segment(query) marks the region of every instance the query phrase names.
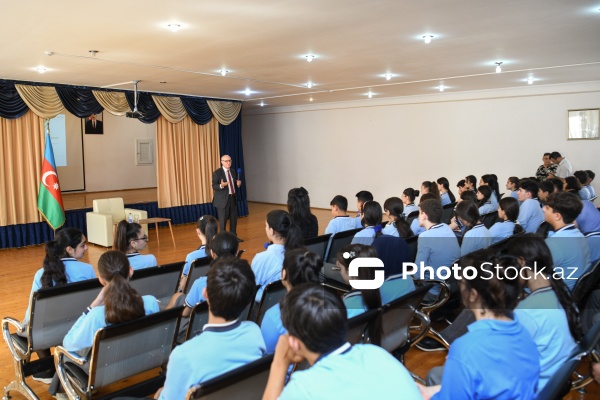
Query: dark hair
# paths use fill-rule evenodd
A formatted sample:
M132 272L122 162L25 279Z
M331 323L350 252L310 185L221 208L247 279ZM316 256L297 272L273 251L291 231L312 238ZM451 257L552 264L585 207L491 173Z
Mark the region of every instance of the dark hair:
M348 206L348 202L347 198L341 195L337 195L331 200L330 205L333 206L337 206L340 210L345 211L347 211Z
M551 153L549 152L547 152L543 154L544 158L546 156L550 157L551 155Z
M510 176L507 181L515 185L515 190L519 189L519 178L515 176Z
M474 267L477 271L473 279L460 279L466 290L461 290L463 301L466 303L465 293L467 293L473 288L478 294L483 308L489 310L496 316L505 316L512 319L512 312L518 303L518 297L522 291L523 285L522 281L517 277L510 279L513 275L509 273L505 275L506 268L513 267L519 263L515 257L504 255L497 257L489 250L483 249L471 253L460 258L458 263L463 269L469 266ZM490 274L489 265L493 265L496 273ZM465 304L466 308L470 305Z
M137 223L130 223L125 220L123 220L118 223L114 240L113 245L113 250L117 250L122 252L127 253L131 246L131 241L137 239L139 233L142 229L141 225Z
M465 223L466 229L463 234L473 228L476 224L480 222L481 217L479 212L478 207L474 202L468 201L462 201L458 203L454 211L455 215L461 219Z
M214 252L217 258L217 259L224 256L236 256L238 251L239 246L239 242L237 236L230 232L225 231L215 235L208 248Z
M484 185L477 187L477 191L481 193L484 197L480 200L478 200L478 206L480 207L484 205L485 203L489 201L492 194L492 188L488 186Z
M551 208L555 212L561 215L564 223L569 224L573 222L580 214L583 208L582 200L575 194L567 192L559 192L550 194L546 202L546 206Z
M300 284L309 282L316 283L320 283L320 271L323 266L323 260L319 255L304 248L298 248L285 253L282 270L286 272L286 281L290 283L292 287L296 286Z
M198 219L197 223L197 227L200 231L206 238L206 247L210 248L211 241L218 232L218 223L217 219L210 215L203 215Z
M406 188L403 192L403 194L409 198L411 203L414 203L416 197L418 197L420 193L420 191L412 188Z
M553 151L550 155L550 159L555 159L555 160L562 157L561 153L557 152L558 151Z
M517 223L517 219L519 214L519 204L518 200L514 198L509 196L510 197L505 197L499 201L499 206L505 213L508 221L515 223L513 231L513 235L518 234L524 231L523 227Z
M481 177L485 184L489 186L496 195L496 199L500 198L499 186L497 180L497 176L494 174L486 174Z
M589 179L594 180L595 178L595 173L593 171L589 170L585 170L586 174L587 174Z
M570 177L565 178L566 188L569 191L577 191L581 190L582 186L580 182L577 177L573 176L568 176Z
M587 179L588 181L588 176L587 172L583 170L579 170L574 172L573 175L574 176L578 179L581 184L582 185L586 185Z
M552 181L548 179L539 183L539 190L543 191L541 192L553 193L555 189L553 182L550 182Z
M207 280L206 289L210 312L215 316L223 318L227 321L231 321L237 319L248 304L253 299L256 287L255 280L255 276L247 260L239 259L236 257L222 257L213 264L207 275Z
M364 203L369 201L373 201L374 198L371 192L362 190L364 191L360 191L354 196L356 197L358 201L360 201Z
M106 323L111 324L124 322L139 318L145 315L144 304L141 295L129 284L130 264L128 258L123 252L116 250L110 250L101 255L98 261L98 274L107 284L104 295L105 317Z
M361 244L352 244L342 247L336 256L336 260L348 271L351 261L357 258L377 257L377 253L374 247ZM380 307L382 302L379 289L362 289L360 290L364 303L368 309L376 309ZM367 280L375 280L375 268L359 268L358 273L358 279ZM351 256L344 259L344 254L348 254Z
M462 180L459 180L456 186L460 188L463 188L465 186L466 182L464 179L460 179Z
M382 210L381 206L378 202L374 201L371 201L364 203L363 208L362 218L362 222L363 226L380 226L382 222ZM381 235L381 231L376 233L376 237Z
M422 186L428 190L428 193L432 193L433 194L437 197L440 197L440 193L438 188L436 182L432 181L424 181L422 184Z
M403 202L400 198L396 197L389 197L384 203L383 209L390 212L390 214L396 218L394 224L399 234L399 236L405 238L413 235L413 233L403 214L404 208Z
M447 192L452 203L456 201L456 197L455 196L450 189L448 179L444 177L441 177L437 179L437 183L443 186L444 188Z
M531 194L532 198L536 198L538 194L539 186L537 181L530 179L522 179L519 184L519 188Z
M306 283L297 286L288 292L281 303L281 319L284 327L290 335L299 339L309 351L321 354L330 352L342 346L346 342L347 326L347 311L340 297L326 290L320 284Z
M470 190L466 190L461 193L460 197L462 201L471 201L475 203L479 202L478 201L476 196L476 192Z
M273 229L276 234L285 241L285 249L286 251L303 246L303 236L300 227L292 221L292 217L285 210L273 210L267 214L266 220L269 227Z
M420 210L427 215L429 221L435 224L440 224L443 213L443 208L439 199L428 199L420 201L419 206Z
M472 185L474 190L478 189L477 188L477 180L475 176L473 175L469 175L465 177L466 184L467 183L473 184Z
M512 239L507 243L507 252L516 257L523 258L526 267L534 268L538 271L543 271L544 278L548 279L563 309L565 310L571 334L577 342L582 337L579 316L579 310L572 298L570 292L562 278L557 278L554 272L552 256L544 238L538 236L532 233L526 233L518 238Z
M309 221L311 217L310 204L310 200L308 191L305 188L301 187L299 188L293 188L289 190L288 195L287 205L288 211L292 218L292 219L296 224L301 225L303 221Z
M549 178L551 179L547 179L554 185L555 190L558 192L563 191L564 187L564 184L562 180L558 178ZM550 192L551 194L554 190Z
M65 265L61 259L68 256L66 248L71 246L74 250L84 239L83 233L77 228L66 227L57 231L54 239L45 243L45 256L43 262L43 272L41 278L41 287L43 288L66 284L67 280Z

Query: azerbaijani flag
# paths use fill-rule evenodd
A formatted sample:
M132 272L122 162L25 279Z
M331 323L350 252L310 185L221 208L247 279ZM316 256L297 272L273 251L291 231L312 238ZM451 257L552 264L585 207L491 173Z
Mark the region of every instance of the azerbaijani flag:
M46 133L46 144L42 172L41 181L39 189L38 202L38 209L51 227L55 230L62 226L65 221L65 216L64 209L57 173L52 145L49 133Z

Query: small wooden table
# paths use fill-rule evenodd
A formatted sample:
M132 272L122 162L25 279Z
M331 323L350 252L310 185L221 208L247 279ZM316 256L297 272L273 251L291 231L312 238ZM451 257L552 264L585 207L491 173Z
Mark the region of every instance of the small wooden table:
M150 224L154 223L157 237L157 242L159 243L158 223L167 222L170 230L174 247L176 247L171 223L171 219L167 218L164 218L157 217L153 218L141 219L137 222L140 224Z

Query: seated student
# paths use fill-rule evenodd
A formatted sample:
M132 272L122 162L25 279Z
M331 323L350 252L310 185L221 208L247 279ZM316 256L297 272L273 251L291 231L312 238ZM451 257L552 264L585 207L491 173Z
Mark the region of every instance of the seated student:
M340 298L315 284L303 284L292 289L281 302L281 313L283 325L289 334L280 336L275 353L267 385L263 396L263 400L280 399L396 399L401 392L401 397L406 400L421 399L419 392L406 368L386 351L379 347L369 344L359 344L352 346L346 342L347 326L347 316ZM290 364L305 361L311 365L308 369L294 372L285 386L286 375Z
M466 182L463 178L462 180L459 180L456 186L457 186L457 193L459 197L466 190Z
M564 187L564 191L575 194L577 196L581 199L581 192L582 188L581 184L578 179L574 176L570 176L564 179L565 186Z
M518 223L519 205L518 201L512 197L505 197L499 201L498 216L501 221L494 224L489 230L490 235L492 238L492 244L496 243L506 238L524 231L523 227Z
M255 255L252 261L252 269L256 278L256 284L261 286L257 292L256 297L257 303L261 299L264 288L267 284L280 279L282 266L285 252L296 248L303 247L302 233L298 225L294 224L290 216L286 211L280 210L273 210L267 214L266 223L266 233L267 237L271 243L266 250Z
M466 227L462 235L463 238L461 246L461 256L489 246L492 242L492 238L488 230L482 222L479 212L475 203L467 201L462 201L455 207L455 216L449 226L454 231L462 226Z
M591 170L587 170L585 171L588 177L585 186L589 192L590 193L590 197L591 199L596 197L595 189L594 188L591 184L595 177L595 173Z
M488 250L482 250L462 258L459 262L460 267L470 266L479 271L473 279L460 279L459 283L462 300L464 307L473 313L476 321L468 326L468 333L452 342L440 379L440 368L433 369L428 376L427 382L429 386L418 385L424 399L535 399L540 369L540 360L535 344L530 335L512 312L517 304L523 286L519 279L508 279L511 275L503 273L509 268L514 268L515 258L504 256L496 259ZM487 265L494 265L501 277L493 273L491 277L485 272Z
M414 235L404 216L403 211L404 207L401 199L397 197L390 197L384 203L384 210L389 220L389 221L383 228L382 233L386 235L405 238Z
M435 197L439 199L441 197L440 192L437 185L437 182L433 181L423 181L421 187L421 193L423 194L432 193Z
M130 263L134 270L142 269L157 266L158 264L155 256L151 254L142 255L138 252L145 249L147 244L148 238L140 224L136 223L130 223L123 219L117 226L113 246L113 250L117 250L126 254Z
M497 210L499 198L500 198L499 187L497 180L496 174L486 174L481 176L480 183L480 187L485 185L491 188L492 190L489 200L491 203L493 211L494 212Z
M460 257L461 251L455 234L449 226L441 222L443 211L440 200L434 199L422 201L419 205L420 212L418 218L420 225L427 230L419 235L415 263L420 268L421 261L424 266L433 268L434 272L433 276L424 275L426 279L441 279L437 273L440 266L451 266L453 262ZM439 292L439 288L436 284L425 296L425 302L430 302L435 301Z
M176 347L169 357L164 387L157 392L155 399L174 400L184 399L188 390L194 385L201 383L258 359L266 354L265 344L259 327L253 322L238 320L239 316L252 299L255 287L255 277L247 261L233 257L225 257L217 260L207 275L207 285L204 290L204 296L207 300L209 309L208 323L203 327L203 333Z
M352 240L352 243L360 243L368 246L372 244L374 239L382 234L382 228L381 224L382 220L382 212L381 205L375 201L370 201L363 204L362 222L364 227L361 231L357 232Z
M355 225L354 229L362 227L362 218L363 206L365 202L373 201L373 195L368 191L363 191L356 192L357 205L358 211L356 216L354 219Z
M538 199L541 205L543 206L547 200L550 194L555 192L555 187L551 181L549 180L545 180L539 183L538 195Z
M573 174L576 179L580 182L581 188L578 192L579 195L582 200L590 200L591 198L592 197L587 185L588 177L586 171L580 170L579 171L575 171Z
M466 190L462 192L459 199L459 202L464 201L470 201L476 203L477 203L477 192L469 190Z
M212 215L202 215L197 222L196 233L202 244L198 249L191 252L186 256L185 264L182 272L182 276L180 280L180 290L183 291L186 285L187 279L192 262L198 259L210 256L209 251L211 241L218 231L218 222Z
M577 195L566 192L558 192L549 196L548 201L544 208L544 213L545 219L553 228L555 232L550 234L546 241L551 253L554 263L553 267L558 273L562 272L563 278L568 288L572 291L578 279L588 269L590 261L590 253L587 241L584 236L573 223L582 210L583 206L582 202Z
M600 261L600 231L595 232L591 232L586 235L586 239L590 252L590 267L593 267L597 261Z
M418 218L415 218L411 223L410 227L412 231L415 236L419 235L425 231L426 229L422 226L421 226ZM422 196L420 201L421 203L425 201L431 199L438 200L440 199L433 194L431 193L427 193Z
M57 231L54 240L48 241L45 245L45 256L43 262L43 267L35 273L29 298L31 302L32 294L43 288L58 286L66 284L90 279L94 279L96 275L93 267L89 264L77 261L82 258L87 250L86 238L80 230L75 228L66 227ZM31 376L34 380L48 384L51 382L54 375L54 369L35 373ZM24 330L29 322L29 316L31 308L30 302L21 324ZM37 352L39 359L50 356L50 349L47 350L41 350Z
M536 344L540 357L540 378L538 388L538 393L553 375L567 359L581 337L581 329L579 325L579 311L572 298L563 280L554 273L552 257L544 239L533 234L527 234L516 240L512 240L509 244L507 250L509 255L515 256L520 268L530 293L525 299L521 300L515 310L515 314L520 322L528 331Z
M469 175L465 177L465 179L466 189L471 191L476 192L477 186L476 188L477 181L475 176L473 175Z
M325 234L334 234L338 232L350 230L355 228L355 220L347 214L348 201L345 197L340 195L336 195L330 202L331 210L331 214L333 215L333 219L329 223L325 231Z
M519 178L514 176L508 178L506 185L506 189L510 191L510 192L509 196L515 198L518 202L518 200ZM507 194L505 194L504 197L507 197Z
M418 211L418 207L414 204L416 197L418 197L420 193L419 191L412 188L406 188L401 195L401 199L404 205L403 216L407 217L413 212Z
M308 191L305 188L301 187L291 189L288 193L288 198L287 203L288 211L294 223L300 227L304 240L318 236L318 220L315 215L311 213L310 206L310 200Z
M491 213L496 211L498 206L493 204L491 200L491 197L493 193L491 188L486 185L482 185L478 187L476 194L479 214L482 215Z
M449 183L448 178L442 177L437 179L437 183L441 198L442 204L443 206L452 203L453 203L457 200L454 195L451 191L449 187Z
M281 276L282 283L288 292L294 287L303 283L320 283L319 273L323 265L323 261L320 256L303 248L299 248L290 251L285 254ZM265 312L261 325L261 330L266 347L267 354L274 353L279 337L287 332L283 327L281 320L281 315L280 304L276 304Z
M532 180L525 179L520 181L519 194L519 201L521 202L518 219L519 222L526 232L531 233L535 233L538 228L544 221L544 214L539 203L535 198L538 192L538 183Z
M585 234L600 231L600 212L594 205L591 201L583 201L582 204L583 207L581 213L577 216L576 221L578 227L581 232Z

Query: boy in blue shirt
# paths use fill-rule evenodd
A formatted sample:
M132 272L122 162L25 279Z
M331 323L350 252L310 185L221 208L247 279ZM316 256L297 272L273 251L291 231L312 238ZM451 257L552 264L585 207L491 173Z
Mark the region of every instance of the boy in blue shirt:
M382 348L368 344L359 344L352 346L346 342L347 324L346 310L340 298L324 289L320 285L308 283L296 286L288 293L281 304L281 315L283 324L289 333L279 338L263 399L314 399L355 398L396 399L401 392L403 400L421 399L420 393L410 375L403 365ZM294 372L286 386L285 379L290 364L306 360L312 366L308 369Z
M336 195L330 202L331 212L334 218L330 221L325 231L325 234L334 234L338 232L355 229L356 225L355 219L350 217L347 213L348 201L345 197L340 195Z
M354 218L355 226L354 228L362 228L362 220L361 222L363 206L366 202L373 201L374 199L373 195L368 191L359 191L356 195L358 212L356 217Z
M170 355L164 387L157 392L156 399L177 400L184 399L189 388L196 384L201 383L260 358L266 353L265 344L259 327L253 322L237 320L241 313L253 298L255 287L255 277L247 261L232 256L215 261L207 276L207 284L203 294L209 305L209 319L201 334L175 348Z
M544 214L536 197L539 190L539 186L537 182L529 179L523 179L520 183L520 187L518 193L518 199L521 203L518 218L519 223L527 233L535 233L544 220Z

